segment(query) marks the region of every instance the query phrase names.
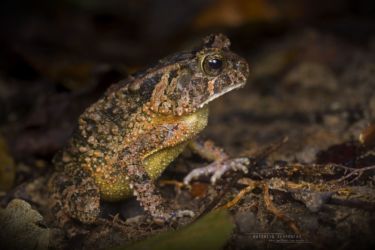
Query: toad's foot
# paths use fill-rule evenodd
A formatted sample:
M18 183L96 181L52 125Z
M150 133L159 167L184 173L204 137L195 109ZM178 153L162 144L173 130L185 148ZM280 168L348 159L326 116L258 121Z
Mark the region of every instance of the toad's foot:
M167 212L159 214L159 216L151 216L148 214L140 215L126 219L125 224L128 225L138 225L142 224L146 222L150 222L150 221L158 225L163 226L167 224L169 224L173 222L178 221L178 219L185 217L191 218L195 217L195 213L193 211L189 210L179 210L175 211L171 211L169 214Z
M248 172L248 168L247 168L250 163L249 159L244 157L242 158L238 158L223 160L215 161L207 166L205 167L195 169L188 174L184 179L184 182L187 186L193 179L197 179L201 176L206 176L211 175L211 176L210 180L212 184L215 184L217 180L219 180L223 174L230 170L234 170L235 171L240 170L244 172L245 174Z
M178 219L185 217L193 218L195 215L195 213L193 211L189 210L179 210L175 211L172 211L168 213L162 213L157 216L153 215L152 217L152 221L157 224L161 225L168 224L172 222L178 221Z

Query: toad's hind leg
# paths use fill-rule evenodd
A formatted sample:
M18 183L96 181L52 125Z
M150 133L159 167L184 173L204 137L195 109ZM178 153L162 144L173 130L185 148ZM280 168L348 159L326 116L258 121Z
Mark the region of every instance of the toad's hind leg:
M85 173L80 173L79 175L75 176L68 175L62 172L57 172L51 178L49 183L52 193L51 198L51 211L53 212L59 226L65 228L73 223L72 218L77 220L85 224L89 224L95 222L100 212L100 196L99 189L92 178Z

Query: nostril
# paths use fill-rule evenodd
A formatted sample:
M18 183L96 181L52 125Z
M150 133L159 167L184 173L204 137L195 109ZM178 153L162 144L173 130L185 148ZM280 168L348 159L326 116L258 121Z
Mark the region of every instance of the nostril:
M249 67L247 63L248 62L240 61L237 64L237 69L240 71L245 73L246 75L249 74Z

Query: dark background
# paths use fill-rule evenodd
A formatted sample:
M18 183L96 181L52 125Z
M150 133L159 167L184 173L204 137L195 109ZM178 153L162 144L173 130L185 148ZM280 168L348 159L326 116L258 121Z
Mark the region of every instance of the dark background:
M61 146L71 132L72 123L83 108L93 101L111 84L173 52L190 47L206 35L213 32L223 32L231 38L234 50L244 55L252 65L257 64L256 55L265 49L264 45L273 42L272 47L287 36L310 29L341 38L351 44L367 47L374 38L375 24L374 19L375 3L370 0L339 0L327 1L289 0L285 1L269 0L225 0L217 1L211 0L165 1L145 0L123 1L119 0L101 1L97 0L19 1L1 1L0 8L0 124L13 131L6 130L5 135L16 136L8 139L16 158L27 158L36 154L49 157ZM24 136L20 131L29 132ZM66 115L62 122L61 115ZM83 99L79 97L85 92Z
M209 124L201 136L214 140L233 156L244 154L253 155L262 148L286 136L290 139L285 146L269 156L265 163L271 170L276 163L285 166L296 164L339 164L351 168L374 167L375 114L375 0L187 0L183 1L169 0L85 0L17 1L0 1L0 196L12 197L13 188L51 172L51 158L63 146L75 127L78 115L89 105L99 98L108 86L174 52L191 47L208 34L216 32L224 33L231 39L232 49L248 60L251 70L251 78L244 89L227 94L212 103ZM299 223L303 231L319 246L325 248L340 247L344 249L374 245L374 197L353 207L332 205L313 213L300 202L274 192L274 203ZM244 213L253 199L244 200L233 212L236 222L236 231L229 244L229 248L263 248L265 242L257 243L240 233L258 233L260 228L266 232L290 232L285 223L276 220L264 209ZM373 195L374 180L372 169L349 184L366 190ZM190 163L197 164L193 159L177 161L174 165L186 167ZM183 176L171 169L168 176ZM267 226L257 221L260 213ZM306 176L307 180L316 180L314 176ZM261 198L258 192L250 196ZM366 134L364 143L359 137ZM288 247L301 248L300 244ZM318 182L327 182L323 177Z

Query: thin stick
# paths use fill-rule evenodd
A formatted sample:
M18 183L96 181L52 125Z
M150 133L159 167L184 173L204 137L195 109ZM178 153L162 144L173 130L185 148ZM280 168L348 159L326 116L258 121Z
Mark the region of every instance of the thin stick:
M233 173L233 176L230 181L226 183L226 184L221 191L213 200L195 219L196 220L200 218L204 215L213 210L222 199L224 195L225 194L229 192L230 188L234 186L243 175L244 174L239 172L241 171ZM256 165L261 162L266 158L272 153L276 151L288 141L288 137L284 137L279 141L273 144L272 144L268 147L255 156L255 160L251 161L249 165L249 168Z
M272 203L269 192L269 188L268 183L264 183L263 188L264 200L266 209L273 214L279 219L282 220L287 223L288 226L297 234L301 234L301 232L297 224L290 218L283 213Z

